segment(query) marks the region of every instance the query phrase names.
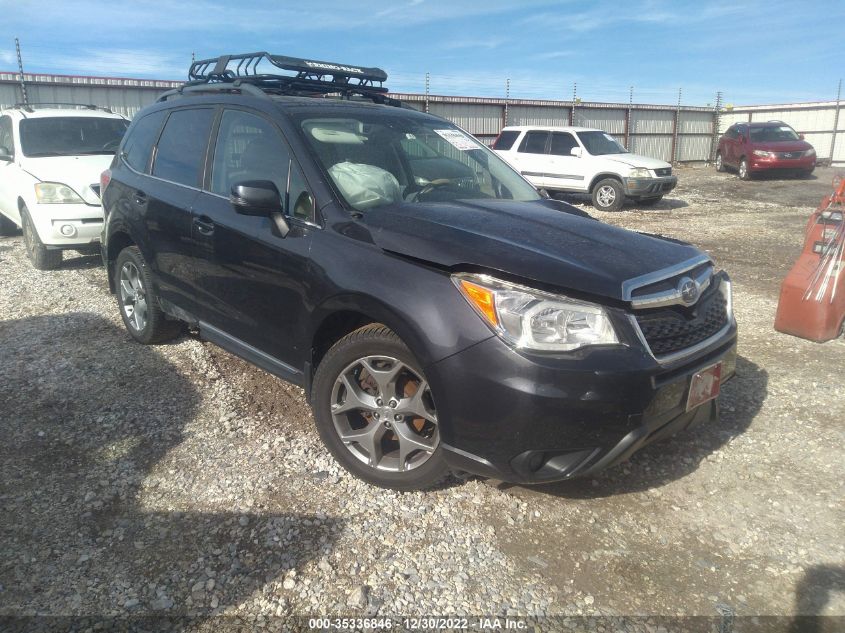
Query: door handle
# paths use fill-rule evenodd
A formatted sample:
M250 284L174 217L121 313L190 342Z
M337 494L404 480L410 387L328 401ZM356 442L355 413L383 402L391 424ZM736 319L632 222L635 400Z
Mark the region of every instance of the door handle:
M214 223L211 219L206 216L201 216L193 219L193 223L199 233L203 235L208 236L212 235L214 231Z
M135 203L142 205L147 203L147 194L140 190L136 190L134 196L135 194Z

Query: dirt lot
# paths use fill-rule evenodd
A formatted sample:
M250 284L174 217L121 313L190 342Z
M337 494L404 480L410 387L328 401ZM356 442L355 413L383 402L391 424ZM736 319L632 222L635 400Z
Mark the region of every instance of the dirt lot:
M625 464L594 478L532 488L461 479L429 493L397 494L370 488L341 472L318 442L302 392L189 335L165 346L145 348L128 340L97 258L68 255L61 271L39 274L25 260L21 236L0 239L0 568L0 615L232 614L254 623L275 615L378 614L736 615L845 614L845 489L843 340L818 345L777 333L772 329L779 285L800 250L805 219L829 190L833 171L819 168L815 180L742 180L707 169L681 169L679 188L653 209L630 207L601 219L624 227L686 239L710 251L733 278L740 337L738 376L724 387L721 422L649 447ZM580 625L602 631L606 620L584 620ZM839 630L844 620L831 620L823 630ZM787 630L789 617L773 621Z

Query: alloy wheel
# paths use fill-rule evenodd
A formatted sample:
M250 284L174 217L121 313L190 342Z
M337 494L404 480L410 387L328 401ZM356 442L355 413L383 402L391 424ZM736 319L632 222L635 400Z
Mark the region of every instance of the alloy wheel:
M609 207L616 201L616 193L613 187L605 185L600 187L597 193L597 200L602 207Z
M136 331L141 332L147 325L147 299L140 272L135 264L131 262L125 262L121 268L119 281L121 305L128 324Z
M436 411L428 383L420 374L398 359L387 356L366 356L348 365L336 379L331 392L331 414L336 432L347 450L360 461L377 470L399 472L415 469L427 462L439 445L439 430Z

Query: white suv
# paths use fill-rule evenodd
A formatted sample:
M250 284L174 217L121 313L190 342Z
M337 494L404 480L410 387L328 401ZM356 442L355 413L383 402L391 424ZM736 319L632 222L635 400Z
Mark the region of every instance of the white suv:
M678 184L671 165L665 161L630 153L611 135L597 129L574 127L511 126L504 128L492 148L537 187L549 191L589 193L596 208L606 211L616 211L621 208L626 196L644 205L655 204Z
M96 247L102 229L103 215L99 197L100 175L109 165L129 123L123 116L92 106L57 108L44 105L18 106L0 111L0 235L9 235L22 227L28 255L35 268L42 270L54 269L61 264L63 249L86 250Z

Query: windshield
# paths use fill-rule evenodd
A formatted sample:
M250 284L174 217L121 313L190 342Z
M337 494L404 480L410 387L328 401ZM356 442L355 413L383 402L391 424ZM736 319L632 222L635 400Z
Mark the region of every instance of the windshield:
M388 204L451 201L465 199L500 199L530 201L541 198L536 190L487 147L447 122L430 120L412 115L357 114L341 118L300 115L298 119L301 129L319 162L348 204L360 211Z
M599 131L589 131L587 132L576 132L579 138L586 149L591 155L597 155L618 154L627 153L627 150L609 134Z
M759 142L794 141L800 139L794 130L788 126L766 126L768 127L750 128L750 137L752 141Z
M27 119L20 121L20 141L23 154L28 157L51 156L65 156L91 154L114 154L129 124L125 119L93 117L40 117Z

